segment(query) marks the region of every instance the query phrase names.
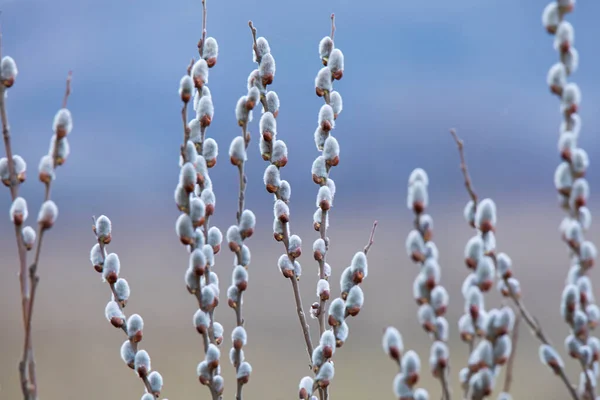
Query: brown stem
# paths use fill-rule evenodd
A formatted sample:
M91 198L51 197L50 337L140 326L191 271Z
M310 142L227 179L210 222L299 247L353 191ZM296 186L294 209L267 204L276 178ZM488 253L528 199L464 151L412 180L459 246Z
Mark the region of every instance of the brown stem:
M254 26L252 21L250 20L248 23L249 27L251 30L253 38L253 49L255 53L257 63L260 64L261 60L261 58L258 52L257 39L257 30Z
M456 143L458 148L460 159L460 168L463 174L464 180L464 184L467 191L474 204L475 209L477 206L478 198L473 188L471 179L469 174L467 165L464 153L464 145L462 140L458 136L455 129L451 129L450 132Z
M199 45L198 43L199 54L202 59L203 56L203 50L206 39L207 31L206 27L207 25L207 13L206 0L202 0L202 9L203 13L202 22L202 35Z
M332 41L334 40L334 36L336 28L335 23L335 15L333 12L330 17L331 21L331 36L330 36Z
M307 351L312 365L312 358L313 348L312 341L310 335L310 329L306 319L302 304L301 296L299 290L298 277L295 276L290 279L294 294L296 305L296 309L302 329Z
M377 219L376 221L374 221L370 235L369 240L367 244L364 248L363 251L366 256L368 254L368 252L374 243L374 239L375 233L378 223Z
M517 347L519 336L519 324L521 319L518 315L514 324L511 340L512 346L511 353L507 362L506 367L505 379L503 388L503 392L509 393L510 391L513 378L513 374L514 362L516 357Z

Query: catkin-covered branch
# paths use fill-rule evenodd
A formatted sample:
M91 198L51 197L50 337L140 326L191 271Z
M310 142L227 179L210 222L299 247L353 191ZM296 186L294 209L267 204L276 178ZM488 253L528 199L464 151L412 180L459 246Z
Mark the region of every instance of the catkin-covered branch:
M215 263L215 256L220 250L223 237L221 231L216 227L210 227L209 220L215 211L216 200L208 170L217 163L218 147L217 142L211 138L206 138L206 131L213 119L214 109L211 95L208 85L209 69L216 65L218 54L218 43L213 37L206 37L206 1L202 0L203 18L202 37L198 44L200 59L194 62L180 81L179 95L183 104L182 113L184 140L181 149L179 182L174 195L178 209L181 213L176 222L176 232L180 241L190 251L189 262L185 277L187 289L197 300L198 308L193 317L194 326L203 339L205 359L198 364L197 371L200 383L208 387L213 400L220 399L224 389L224 380L220 373L220 351L219 346L223 340L223 326L214 319L214 311L219 302L219 278L213 270ZM187 106L191 101L196 115L191 121L187 122Z
M567 213L560 226L563 241L567 244L570 260L570 267L562 297L561 315L571 332L564 342L569 355L579 363L582 369L577 392L581 399L595 399L595 392L597 377L595 364L600 356L600 340L591 333L600 321L600 308L595 304L592 283L588 273L594 264L598 248L590 241L585 239L584 233L591 227L591 212L587 206L590 191L589 184L585 177L589 164L589 158L585 150L578 145L578 140L581 133L581 118L579 114L581 99L581 91L576 83L568 82L568 78L577 70L579 62L579 54L575 46L575 35L573 26L564 18L574 10L575 0L553 1L545 7L542 17L544 27L549 34L554 35L554 47L559 56L559 61L548 70L547 81L550 91L560 99L560 115L562 120L559 131L558 147L560 163L555 171L554 183L558 194L560 207ZM550 349L544 351L549 354Z
M72 116L66 107L70 92L71 72L67 78L66 88L62 106L55 116L53 124L54 135L52 137L48 154L42 157L39 164L39 179L45 186L44 201L37 216L37 233L33 227L24 225L28 215L26 199L19 197L19 186L25 182L27 165L22 157L13 153L10 128L6 108L6 91L15 84L18 71L15 61L9 56L2 57L0 53L0 116L6 156L0 159L0 180L9 188L12 200L10 215L15 231L19 261L19 275L21 294L21 302L24 331L24 341L22 357L19 366L19 370L22 394L26 400L36 400L38 395L35 363L32 340L32 322L35 297L40 278L37 272L40 259L44 233L53 226L58 215L58 208L51 198L51 184L55 177L55 169L64 163L70 152L67 137L72 128ZM27 252L35 248L34 259L31 265L27 268Z
M273 227L275 240L283 243L286 252L279 258L278 265L284 277L290 280L294 294L296 309L303 335L309 359L313 350L313 346L309 328L303 306L298 283L302 272L302 267L297 260L302 253L301 246L302 242L299 236L291 234L290 223L290 211L288 205L291 193L291 185L285 180L281 179L281 170L287 163L287 146L283 140L277 139L277 119L280 103L276 93L267 89L273 82L276 70L275 61L268 42L264 37L257 37L257 32L251 20L249 24L253 38L254 61L258 63L258 68L252 71L248 78L248 95L240 98L236 107L236 116L240 125L245 130L247 125L252 119L252 109L258 100L262 103L263 111L259 124L259 148L263 159L270 164L265 170L263 180L267 191L274 195L274 222Z
M515 317L511 308L505 307L486 311L483 294L491 289L495 282L499 292L504 296L511 299L534 334L543 344L540 350L541 359L561 378L574 400L579 398L568 380L562 362L550 343L538 322L526 308L521 298L521 289L519 281L514 277L514 270L511 258L506 254L497 252L495 233L497 224L497 210L494 201L488 198L479 201L472 184L465 159L463 143L454 130L449 131L457 145L461 162L461 169L470 198L463 212L465 219L469 225L477 230L477 234L468 241L465 248L465 265L472 271L463 282L462 291L465 301L465 312L459 321L459 329L462 339L471 344L472 349L467 367L460 371L460 379L467 399L481 399L490 395L494 388L495 382L493 369L506 363L512 352L512 339L510 333L514 326ZM480 341L473 348L472 343L477 337ZM508 399L508 393L502 393Z
M440 382L442 389L442 400L450 400L451 396L448 380L449 360L449 350L447 344L449 334L448 323L445 316L449 300L448 291L440 284L441 274L441 268L438 262L439 258L437 247L432 240L433 232L433 218L426 212L429 200L428 190L429 178L424 170L417 168L411 174L408 181L408 190L407 203L408 207L414 214L414 228L409 232L406 242L407 253L411 260L420 265L420 270L413 284L414 297L419 307L417 315L420 324L425 331L434 341L430 349L430 368L432 373ZM410 388L410 380L406 380L405 385Z
M102 280L108 284L111 294L111 299L105 307L105 316L112 326L123 330L127 337L126 341L122 344L120 352L122 360L135 371L144 384L146 393L142 396L142 400L158 398L163 386L163 379L160 373L151 369L151 360L147 351L139 349L139 344L143 338L144 321L140 315L132 314L127 319L124 310L130 297L130 287L126 279L120 277L121 268L120 259L116 253L108 253L106 247L112 242L112 224L109 218L103 215L98 218L94 218L93 231L96 237L97 242L90 251L90 260L95 270L102 275Z

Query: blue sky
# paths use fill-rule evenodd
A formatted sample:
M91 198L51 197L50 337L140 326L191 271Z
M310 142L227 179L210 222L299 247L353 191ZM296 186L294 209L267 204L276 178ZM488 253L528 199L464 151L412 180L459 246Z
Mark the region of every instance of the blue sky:
M234 184L236 172L225 157L231 139L239 134L233 111L237 98L245 93L246 77L253 67L248 19L254 20L260 34L268 39L278 67L273 87L282 100L278 132L290 148L290 161L284 172L301 201L311 204L314 190L308 172L316 153L312 138L321 101L314 95L313 80L321 65L317 52L318 41L330 32L329 13L337 13L336 44L346 55L346 72L335 88L342 94L345 106L334 133L340 142L342 161L333 174L339 187L359 201L367 190L382 199L404 194L406 177L416 165L428 169L434 194L463 195L455 148L446 130L455 126L467 143L468 156L478 187L497 197L527 189L543 195L551 193L559 118L557 99L552 97L544 83L547 70L556 59L551 39L541 26L541 12L547 1L488 0L356 1L209 1L208 33L219 41L220 55L217 66L211 70L209 83L215 104L215 119L208 133L219 142L221 157L212 179ZM177 152L181 137L180 104L177 94L178 82L195 51L201 28L201 1L172 1L0 0L4 53L15 57L21 74L9 94L8 109L16 151L29 161L32 178L40 156L47 151L52 118L61 102L67 70L73 69L73 92L69 102L75 126L70 139L72 154L60 172L55 191L57 199L87 214L104 203L125 201L170 203L177 176ZM600 83L595 77L600 65L595 37L600 37L599 28L593 17L600 14L600 3L581 1L569 19L574 24L581 63L573 78L583 91L582 115L584 126L580 145L587 149L593 164L588 179L597 180L594 161L600 153L598 142ZM251 145L249 169L250 199L263 197L261 181L264 164L259 158L256 140ZM33 179L24 188L25 195L42 191ZM5 195L0 204L9 204Z

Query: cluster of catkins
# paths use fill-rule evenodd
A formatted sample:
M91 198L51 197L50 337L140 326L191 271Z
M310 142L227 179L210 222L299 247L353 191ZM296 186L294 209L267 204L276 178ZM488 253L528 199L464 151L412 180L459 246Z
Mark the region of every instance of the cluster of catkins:
M109 218L103 215L94 222L93 231L98 241L92 248L90 254L90 260L96 271L102 274L103 281L109 284L111 295L111 299L105 307L105 317L114 327L122 329L129 338L122 344L120 352L122 360L137 373L144 383L147 392L140 399L145 400L153 399L159 396L163 386L163 378L159 372L151 370L151 360L147 351L138 349L143 336L144 321L140 315L132 314L128 319L123 311L130 297L130 287L127 281L119 276L121 268L119 258L116 253L107 253L106 246L112 242L112 225Z
M597 256L597 249L593 243L585 239L584 232L590 229L592 219L591 212L586 206L589 196L589 184L585 177L589 162L588 155L577 143L581 128L581 119L578 113L581 97L580 89L576 83L567 82L567 78L577 70L579 57L574 45L574 27L563 18L574 9L574 0L554 1L547 5L543 12L542 21L547 32L554 35L554 48L559 54L560 61L553 65L548 72L547 82L552 93L560 98L560 111L562 119L558 148L561 161L556 170L554 180L561 206L567 214L559 227L563 239L569 248L571 265L562 297L561 306L562 317L571 329L571 334L566 338L565 345L569 355L579 361L583 369L578 389L579 395L589 397L593 394L600 371L598 361L600 357L600 340L590 335L590 331L596 327L600 320L600 309L595 303L591 281L587 274ZM555 351L549 346L544 346L540 351L541 360L556 371L563 368L563 362Z
M223 326L214 320L214 311L219 302L219 280L217 275L212 269L215 264L215 256L220 250L223 237L221 232L216 226L209 227L209 218L214 214L216 201L208 170L216 165L218 150L217 142L213 139L204 137L206 130L212 122L214 111L210 90L207 85L208 81L209 69L216 64L218 53L217 40L208 36L200 46L200 59L194 63L188 74L183 77L180 82L179 94L184 106L183 112L184 124L184 142L181 150L179 182L174 195L176 204L181 213L176 222L176 232L181 242L190 252L188 268L185 273L185 280L188 291L197 298L198 308L193 317L193 324L204 340L205 359L196 367L200 383L208 387L213 398L219 398L224 388L224 382L220 372L220 353L219 346L223 340ZM187 122L187 104L193 99L195 118Z
M343 52L335 47L332 37L326 36L319 42L319 54L324 67L319 71L315 80L316 95L324 98L325 104L319 109L317 125L314 136L316 148L322 153L313 162L311 173L314 183L319 186L316 202L316 210L313 216L314 229L318 232L320 237L313 242L313 255L319 266L317 289L318 300L311 308L311 316L319 319L320 344L314 348L311 357L311 362L316 375L314 379L308 376L301 379L299 386L299 399L309 399L317 388L326 391L335 372L332 360L336 348L341 347L348 338L349 330L346 318L358 315L364 303L364 293L359 285L368 274L367 256L365 252L357 252L352 259L351 264L342 271L340 282L340 297L334 299L326 310L326 305L331 293L329 279L332 271L330 266L326 261L326 255L330 245L327 230L329 223L329 212L332 206L336 188L334 181L330 177L331 168L338 165L340 148L338 142L332 134L336 119L342 110L342 99L340 94L333 90L333 81L343 78L344 62ZM327 323L331 329L325 328Z
M48 198L49 192L40 208L37 219L38 227L37 233L32 226L23 226L28 216L28 209L26 200L22 197L15 197L18 193L17 187L26 180L27 164L21 156L12 153L10 162L7 157L0 158L0 179L5 186L15 190L9 216L18 231L20 239L26 250L31 250L41 232L49 229L53 226L58 215L58 209L55 203ZM67 136L71 131L73 125L70 111L62 107L55 115L52 128L54 132L52 136L48 153L41 158L38 169L39 180L48 187L55 178L55 168L63 164L69 155L69 147ZM3 87L0 95L6 96L6 90L14 85L18 72L15 61L9 56L4 56L0 63L0 79Z
M432 241L433 231L433 220L431 216L425 213L428 203L428 176L424 170L417 168L411 174L408 181L407 207L414 212L415 217L414 228L409 233L406 240L406 251L412 261L420 265L420 270L413 284L414 298L419 306L418 313L418 322L434 341L430 350L430 368L434 376L442 382L443 387L446 387L449 357L449 350L446 343L449 335L448 322L444 316L448 307L449 295L445 288L440 284L441 270L438 262L439 256L436 244ZM402 378L397 378L395 382L395 390L401 398L406 394L410 394L415 383L414 377L409 374Z
M495 235L497 220L496 206L493 200L487 198L476 203L470 199L464 210L464 216L468 224L477 230L477 234L468 241L465 247L465 265L472 271L466 278L462 286L462 292L464 299L464 314L459 320L458 326L461 339L470 345L471 351L467 366L460 371L459 377L465 393L470 393L470 398L482 398L490 395L494 389L495 380L510 357L512 352L512 342L511 335L515 322L515 315L511 307L485 309L484 295L496 284L498 291L504 296L518 301L520 297L520 283L513 275L512 259L506 254L497 252ZM510 399L510 395L504 392L499 395L499 399Z

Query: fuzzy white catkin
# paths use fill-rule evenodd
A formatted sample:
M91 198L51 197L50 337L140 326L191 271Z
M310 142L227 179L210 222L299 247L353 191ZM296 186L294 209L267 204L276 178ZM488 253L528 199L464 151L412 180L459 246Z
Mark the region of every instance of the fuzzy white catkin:
M352 259L351 264L352 272L354 273L358 271L362 273L363 274L363 278L366 278L368 274L368 265L367 258L365 253L361 251L356 253L355 254Z
M260 92L258 88L254 86L250 88L249 87L248 93L246 98L246 102L245 106L248 108L252 105L256 105L260 100Z
M203 48L203 57L206 59L213 58L218 56L218 51L219 49L217 41L212 37L208 37L205 41Z
M340 147L338 141L333 136L329 136L325 141L324 144L323 155L327 161L330 161L339 156L340 151Z
M104 254L103 254L99 244L97 242L92 248L90 252L90 260L93 266L94 265L102 265L104 262Z
M163 379L161 375L161 374L156 371L152 371L148 376L148 380L150 385L151 391L154 393L159 393L162 389L163 383Z
M208 67L207 62L203 59L198 59L200 60L196 61L192 68L191 72L192 76L195 80L199 80L203 82L204 83L208 83Z
M23 228L22 233L23 242L28 249L32 248L35 242L36 238L36 233L34 229L30 226L27 226Z
M335 374L333 363L328 362L322 365L316 377L316 381L327 381L331 380L334 376L334 372Z
M272 55L269 53L270 54L265 54L262 58L259 67L259 71L261 76L272 76L275 74L276 68L276 64L274 59Z
M132 346L131 341L127 340L122 344L120 351L121 357L124 362L129 365L133 364L134 362L135 354L136 352Z
M144 324L143 320L141 316L137 314L133 314L128 318L127 323L127 333L129 337L133 336L138 332L143 330Z
M9 215L12 222L15 223L16 219L20 217L22 221L27 220L28 212L26 200L22 197L18 197L11 203L10 211Z
M245 123L252 122L252 111L247 109L246 104L248 100L248 96L243 96L239 98L235 108L235 115L237 120L240 125Z
M344 67L344 56L340 49L336 49L338 48L332 50L329 56L328 62L328 66L332 73L336 73L338 71L343 71Z
M218 228L213 226L209 229L208 233L208 237L207 241L210 246L214 247L218 246L222 243L223 237L222 233L221 232Z
M46 200L42 205L38 214L38 223L43 223L45 226L47 228L53 225L58 215L58 208L55 203L51 200Z
M230 146L229 153L230 158L238 160L243 162L247 160L244 138L240 136L233 139Z
M324 90L331 92L333 89L332 78L330 69L327 67L323 67L318 73L315 79L315 87Z
M280 105L280 101L278 96L276 92L272 91L269 91L266 96L267 102L267 110L270 112L274 115L278 113Z
M61 108L56 114L53 121L53 132L57 132L61 130L68 134L71 132L73 126L72 117L70 111L65 108Z
M423 388L419 388L415 390L413 396L413 400L429 400L429 396L428 392L424 389Z
M263 183L267 186L274 186L272 187L277 188L279 187L281 183L280 176L280 172L278 168L274 165L269 165L265 170L263 178Z
M258 37L256 41L256 51L261 58L270 53L270 47L268 41L263 37ZM255 57L254 58L255 63L257 61ZM254 54L253 52L253 56L255 56Z
M238 342L238 341L243 345L241 346L245 346L247 342L247 335L246 331L243 327L239 326L235 328L234 328L231 335L232 337L232 342Z
M264 135L266 131L271 133L274 138L277 133L277 123L275 118L271 112L265 112L261 117L259 124L259 131Z
M414 399L414 393L411 388L407 385L406 380L406 376L402 373L398 373L395 377L393 383L393 391L396 398L401 399L411 398Z
M544 9L542 16L542 23L546 29L551 29L556 30L560 21L561 17L560 16L557 2L550 2Z
M135 365L135 370L139 370L141 368L145 368L147 372L151 370L151 360L149 354L144 350L140 350L136 353L134 361Z
M283 140L277 140L273 143L272 154L272 161L276 162L281 160L288 157L288 151L287 146Z
M306 392L307 395L311 393L313 388L314 382L312 378L308 376L304 376L301 380L299 384L299 392Z
M579 105L581 102L581 92L579 86L575 83L571 82L571 83L566 84L563 90L561 99L563 107L569 107L573 105Z
M312 165L312 175L321 178L327 178L328 174L327 170L326 161L324 157L320 156L315 159L315 160Z
M40 160L38 167L38 171L40 175L45 175L49 176L51 180L55 179L54 163L51 155L44 155Z
M212 100L213 99L209 96L203 96L199 101L198 105L197 114L197 119L201 119L206 116L212 119L214 115L214 108Z
M319 54L321 58L328 58L330 54L334 47L334 44L332 39L328 36L322 38L319 44Z
M118 255L115 253L111 253L106 256L104 263L102 275L104 280L108 277L109 274L114 273L118 275L120 271L120 261Z
M96 228L96 234L101 238L111 234L112 226L112 224L109 218L104 215L101 215L100 217L96 219L95 230Z
M337 116L341 113L343 109L343 105L342 96L336 91L332 91L330 94L330 104L333 110L335 115Z
M248 376L252 373L252 368L250 363L243 361L240 365L237 372L236 377L238 379L244 378Z
M319 207L324 207L323 204L326 203L328 208L329 207L330 207L333 200L333 195L332 197L331 192L327 186L321 186L318 191L317 195L316 206Z
M192 221L187 214L181 214L178 218L176 222L176 231L177 235L181 238L187 238L191 239L194 235L194 229Z
M18 76L18 71L16 63L12 57L8 56L4 56L0 63L0 76L3 81L9 80L13 80Z
M15 171L17 175L24 173L25 171L26 173L27 165L24 159L19 155L13 155L13 164Z
M346 307L347 309L355 307L362 308L364 301L364 295L362 289L357 285L351 288L348 294L346 301Z
M125 279L121 278L119 278L115 284L115 291L117 299L117 300L121 301L125 301L129 299L130 295L130 288L128 283Z
M403 355L401 365L402 363L401 369L404 373L408 375L417 374L420 372L421 364L420 359L417 353L413 350L409 350Z
M250 210L246 209L242 213L240 217L240 221L239 226L240 231L244 232L254 228L256 224L256 218L254 213Z
M549 87L555 86L561 88L566 85L567 77L567 72L564 63L555 63L548 72L547 77L547 83Z
M334 114L332 107L328 104L324 104L320 109L319 111L318 118L318 124L322 127L324 122L328 122L331 126L333 129L335 125Z
M330 303L329 310L329 315L333 317L336 321L341 323L345 318L345 305L344 301L340 298L336 298Z
M563 19L558 25L555 36L554 42L554 46L556 50L560 50L560 46L565 43L570 45L574 45L575 36L575 32L573 27L571 23Z
M179 86L179 92L178 92L180 96L191 96L193 91L193 82L192 78L188 75L186 74L181 78Z
M110 322L113 318L117 318L124 319L124 316L118 304L114 301L109 301L111 302L108 302L105 308L105 315L106 319Z

